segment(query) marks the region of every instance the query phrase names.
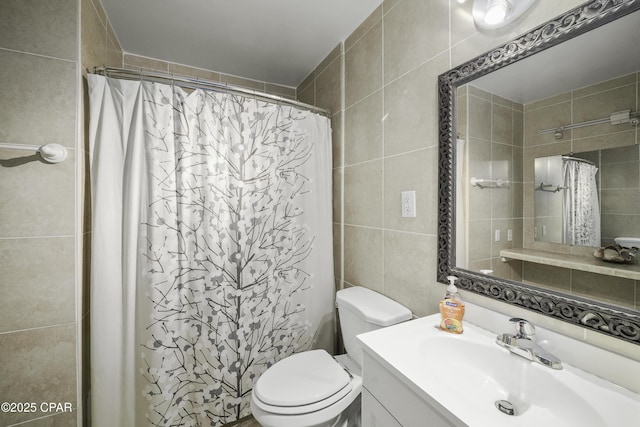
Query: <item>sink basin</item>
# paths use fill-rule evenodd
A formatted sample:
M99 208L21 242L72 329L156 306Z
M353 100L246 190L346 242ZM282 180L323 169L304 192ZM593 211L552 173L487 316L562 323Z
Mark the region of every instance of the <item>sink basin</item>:
M614 242L619 245L623 247L632 248L640 248L640 238L636 237L616 237L618 238L614 238Z
M496 402L503 401L509 402L514 410L516 418L542 420L553 426L566 425L567 419L582 427L600 427L606 424L599 414L575 391L563 382L562 375L558 375L549 368L537 365L521 357L508 352L489 341L486 345L452 336L442 336L422 341L420 348L421 353L433 378L446 387L451 395L457 394L458 398L466 402L473 401L475 406L485 409L493 410ZM441 369L444 365L453 369L459 381L451 381L452 377L450 370ZM453 387L464 383L460 389ZM438 351L432 350L435 345Z
M566 363L563 370L554 370L513 354L495 343L496 334L466 322L464 333L459 336L438 330L439 315L434 315L358 336L367 351L389 367L391 371L399 373L402 381L427 402L436 402L458 421L456 425L479 426L571 426L592 427L633 425L640 417L640 395L589 374Z

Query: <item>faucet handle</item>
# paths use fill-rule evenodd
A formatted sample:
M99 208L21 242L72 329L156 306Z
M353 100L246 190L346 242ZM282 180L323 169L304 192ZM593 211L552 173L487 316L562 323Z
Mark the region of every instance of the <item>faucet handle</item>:
M509 318L510 322L514 323L517 333L516 338L532 339L535 334L535 327L531 323L524 319L520 318Z

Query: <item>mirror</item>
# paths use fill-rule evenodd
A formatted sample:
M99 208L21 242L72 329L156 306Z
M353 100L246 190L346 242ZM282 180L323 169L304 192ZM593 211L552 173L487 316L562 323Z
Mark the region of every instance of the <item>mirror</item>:
M564 155L534 158L534 226L533 237L536 242L543 242L596 247L605 247L617 244L616 239L625 236L640 236L640 145L635 145L624 146Z
M461 288L601 332L640 345L640 263L624 265L606 263L592 256L595 248L620 236L640 237L640 184L637 130L639 98L640 48L635 40L640 23L640 5L634 2L588 2L516 39L439 76L440 107L439 220L438 281L446 283L446 275L458 275ZM572 228L562 216L563 206L549 196L567 192L562 174L565 165L593 163L591 192L599 204L591 204L589 221L574 218ZM611 180L630 183L624 188L610 186ZM565 228L584 239L568 239Z

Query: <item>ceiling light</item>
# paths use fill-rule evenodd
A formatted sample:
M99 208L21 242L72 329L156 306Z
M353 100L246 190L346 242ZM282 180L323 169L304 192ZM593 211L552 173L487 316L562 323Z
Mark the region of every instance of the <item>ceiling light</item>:
M481 29L490 30L503 27L515 21L521 16L534 4L536 0L474 0L472 12L476 26Z
M488 0L485 12L484 20L487 24L491 25L495 25L503 22L508 14L510 7L510 3L506 0Z

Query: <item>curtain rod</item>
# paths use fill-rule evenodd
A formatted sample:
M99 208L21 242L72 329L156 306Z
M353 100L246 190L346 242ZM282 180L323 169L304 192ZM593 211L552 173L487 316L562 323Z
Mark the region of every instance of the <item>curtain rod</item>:
M564 160L569 160L586 163L591 165L595 167L595 163L586 159L581 159L583 158L576 157L569 155L563 155L560 157Z
M578 128L607 123L614 125L628 123L633 126L637 126L640 122L640 111L632 112L629 108L629 110L620 111L611 113L609 117L606 117L563 126L541 130L538 132L541 134L546 134L553 133L556 139L563 139L563 131Z
M293 106L305 110L320 114L327 117L331 117L331 111L301 102L276 95L269 94L258 90L248 89L223 83L185 76L152 71L148 71L102 66L100 67L94 67L94 73L108 77L130 80L138 80L142 79L150 81L175 85L194 89L198 88L220 92L229 92L240 95L258 98L266 101Z

